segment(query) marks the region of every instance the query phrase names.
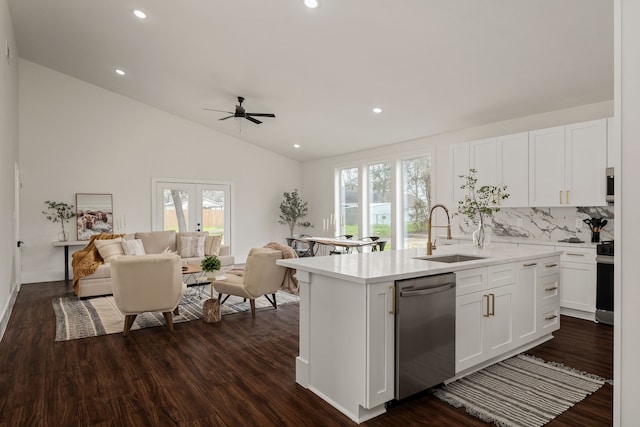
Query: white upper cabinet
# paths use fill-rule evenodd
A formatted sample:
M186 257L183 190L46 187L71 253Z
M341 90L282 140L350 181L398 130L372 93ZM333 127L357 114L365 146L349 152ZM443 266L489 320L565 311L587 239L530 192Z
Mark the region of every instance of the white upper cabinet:
M478 186L487 185L507 185L507 192L511 196L504 200L498 200L499 205L503 207L521 207L528 206L528 132L475 141L470 143L470 165L477 170Z
M606 119L592 121L565 126L565 203L574 206L606 206L607 129Z
M607 130L606 119L597 120L529 132L529 206L599 206L606 205L605 196L605 175L607 152Z
M469 151L469 143L465 142L466 143L453 144L449 146L450 171L451 195L450 209L457 210L458 205L458 201L462 200L467 193L459 187L465 182L460 176L464 176L468 175L470 166Z

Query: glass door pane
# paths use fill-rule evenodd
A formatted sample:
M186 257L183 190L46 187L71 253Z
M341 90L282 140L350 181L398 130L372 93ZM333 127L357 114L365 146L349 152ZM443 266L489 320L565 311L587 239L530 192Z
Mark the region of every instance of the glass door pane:
M191 227L196 223L194 210L189 206L195 202L194 191L195 187L192 185L177 183L162 183L156 188L157 196L158 223L157 225L159 230L174 230L178 232L183 232L190 231Z
M359 195L359 178L358 167L340 170L340 219L339 221L341 233L355 236L359 236L358 228L360 212L358 199Z
M431 201L431 156L429 155L402 161L403 218L404 248L424 247L426 243L427 229L427 222Z
M369 209L369 225L368 236L360 236L365 237L377 236L384 239L388 242L384 249L391 249L391 221L392 217L391 200L391 165L389 162L370 165L368 172L368 185L369 193L368 197Z
M213 235L218 234L222 235L222 241L224 242L229 220L226 214L229 198L228 196L229 190L228 186L206 185L199 185L200 205L200 217L201 231L205 231Z

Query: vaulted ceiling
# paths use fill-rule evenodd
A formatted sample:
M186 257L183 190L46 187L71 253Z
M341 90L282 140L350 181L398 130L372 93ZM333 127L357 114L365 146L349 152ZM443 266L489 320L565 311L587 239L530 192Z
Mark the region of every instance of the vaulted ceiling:
M317 9L306 8L301 0L134 0L8 0L20 57L301 161L340 154L542 112L613 99L613 2L609 0L320 0ZM239 96L244 96L246 112L275 113L277 118L262 118L259 125L243 119L217 120L229 114L203 110L209 108L233 112ZM147 13L145 21L132 14L135 8ZM113 72L117 68L127 72L123 77ZM383 113L373 114L372 107L380 107Z

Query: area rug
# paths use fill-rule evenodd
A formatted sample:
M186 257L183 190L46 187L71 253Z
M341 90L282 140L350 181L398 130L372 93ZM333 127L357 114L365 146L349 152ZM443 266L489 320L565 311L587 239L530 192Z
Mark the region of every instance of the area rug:
M115 304L113 296L106 296L81 300L76 297L68 297L54 298L52 302L56 318L56 342L123 332L124 317ZM209 286L196 287L189 287L179 306L180 315L173 315L173 322L178 323L201 319L203 315L202 308L205 300L209 298L210 293ZM144 313L137 316L131 330L166 325L162 313ZM249 301L244 302L241 297L231 296L221 307L221 315L227 315L251 310ZM299 301L299 297L279 290L276 296L277 304L282 305ZM269 308L274 309L264 296L256 299L256 310Z
M601 388L607 381L603 378L567 367L557 363L547 362L529 355L520 354L502 362L495 364L449 384L435 391L433 395L456 407L464 407L468 413L486 422L492 422L499 426L514 427L542 426Z

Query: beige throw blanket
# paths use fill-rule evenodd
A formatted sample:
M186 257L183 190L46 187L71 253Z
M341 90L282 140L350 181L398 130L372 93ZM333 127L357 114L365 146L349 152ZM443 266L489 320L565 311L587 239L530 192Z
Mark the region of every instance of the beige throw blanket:
M94 243L94 240L104 240L113 239L124 236L124 234L119 234L102 233L91 236L91 237L88 243L84 248L77 251L72 254L73 285L76 295L79 293L79 280L92 274L96 271L98 267L104 263L103 259L100 255Z
M293 294L297 294L299 289L298 281L296 275L296 270L291 268L287 268L285 274L281 288L283 290ZM281 250L283 255L284 259L298 258L298 255L292 247L275 242L270 242L263 247L270 248L276 250Z

